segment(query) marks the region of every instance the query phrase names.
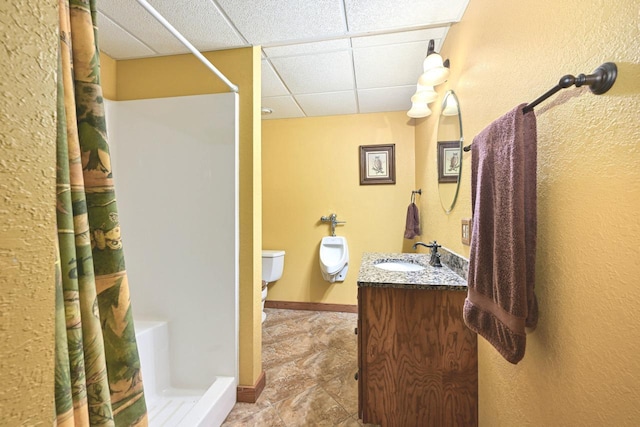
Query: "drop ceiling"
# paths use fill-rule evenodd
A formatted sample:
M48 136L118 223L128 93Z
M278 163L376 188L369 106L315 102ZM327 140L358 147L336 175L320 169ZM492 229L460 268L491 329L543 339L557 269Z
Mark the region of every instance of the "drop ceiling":
M270 108L274 112L263 119L304 117L408 110L430 39L435 39L436 52L440 50L450 26L460 20L469 0L147 0L152 6L201 52L260 45L262 49L262 106ZM98 0L99 45L102 51L117 60L162 56L189 53L181 43L134 0Z

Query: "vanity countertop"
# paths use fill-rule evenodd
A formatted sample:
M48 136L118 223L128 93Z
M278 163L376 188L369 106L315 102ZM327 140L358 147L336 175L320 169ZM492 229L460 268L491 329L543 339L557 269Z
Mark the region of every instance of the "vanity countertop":
M433 267L428 264L430 255L422 253L364 253L362 259L357 282L359 287L375 287L444 290L454 290L467 291L467 281L444 264L440 267ZM375 264L387 261L402 261L425 266L424 270L407 272L397 271L389 271L378 268Z

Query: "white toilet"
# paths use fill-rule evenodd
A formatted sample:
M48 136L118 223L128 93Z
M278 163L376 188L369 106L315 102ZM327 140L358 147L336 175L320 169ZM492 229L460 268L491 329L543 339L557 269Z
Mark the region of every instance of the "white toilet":
M320 247L320 267L324 280L333 283L337 281L344 281L348 270L349 254L346 238L342 236L329 236L322 239Z
M262 250L262 293L261 297L262 301L262 322L264 322L266 318L266 314L264 310L265 301L267 296L268 284L281 278L283 273L285 251L281 250Z

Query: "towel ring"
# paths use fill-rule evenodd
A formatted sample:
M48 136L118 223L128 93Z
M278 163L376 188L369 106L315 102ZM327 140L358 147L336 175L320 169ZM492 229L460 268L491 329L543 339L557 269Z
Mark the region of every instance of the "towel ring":
M419 190L413 190L411 196L411 203L415 203L415 196L416 194L421 195L422 193L421 189L417 189Z

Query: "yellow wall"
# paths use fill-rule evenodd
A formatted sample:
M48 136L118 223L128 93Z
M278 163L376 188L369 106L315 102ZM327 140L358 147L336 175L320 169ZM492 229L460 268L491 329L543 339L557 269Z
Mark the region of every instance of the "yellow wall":
M260 95L261 91L260 66L260 47L247 48L204 53L206 57L239 88L240 130L240 269L240 340L239 345L240 385L252 386L261 374L261 241L262 237L261 208L261 160ZM116 100L143 99L225 92L229 91L228 87L196 58L190 54L144 59L117 61ZM112 74L103 75L103 80L111 79Z
M463 19L450 30L442 53L451 59L452 77L445 86L455 89L460 99L467 143L487 125L519 103L531 101L553 86L565 74L589 73L604 61L615 61L619 67L619 78L611 92L597 97L584 88L566 89L535 109L538 120L538 247L536 291L541 309L538 330L528 335L526 357L516 366L506 363L486 341L479 338L479 409L481 426L628 426L640 424L640 356L640 295L638 288L640 273L640 222L637 215L640 207L640 128L638 117L640 110L640 32L638 24L640 5L637 0L605 2L599 0L518 2L506 0L471 0ZM451 216L446 216L432 199L422 198L422 211L439 214L429 216L430 236L465 253L459 238L459 218L470 215L470 154L465 154L463 192L458 206ZM433 117L418 122L416 155L417 185L431 189L435 176Z
M116 91L117 73L117 61L100 51L100 82L102 89L104 98L111 100L117 99Z
M57 1L51 0L36 3L20 0L0 3L0 16L12 18L2 22L3 58L0 62L0 166L0 418L1 425L51 425L53 417L54 364L54 283L55 202L56 80L58 33Z
M362 253L370 251L402 252L408 241L403 238L406 211L414 185L414 129L404 112L352 115L263 121L263 248L285 250L285 267L282 279L269 285L268 300L356 304L357 287L356 282ZM335 234L346 236L350 253L350 266L345 282L330 284L322 279L319 264L319 245L322 238L330 234L330 225L319 221L321 216L336 213L346 224L337 226ZM359 185L359 146L395 143L396 169L396 185Z

